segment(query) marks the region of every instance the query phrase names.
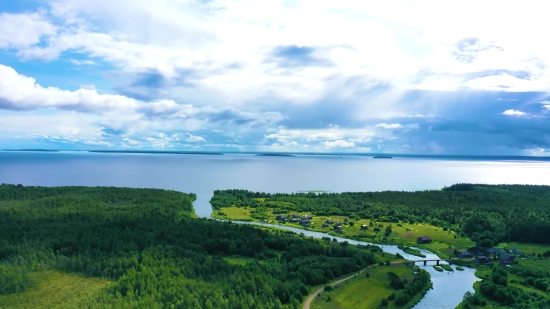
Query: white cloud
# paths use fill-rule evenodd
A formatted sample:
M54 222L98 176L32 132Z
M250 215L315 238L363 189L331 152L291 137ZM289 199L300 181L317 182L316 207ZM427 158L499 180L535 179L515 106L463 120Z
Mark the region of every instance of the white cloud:
M309 141L328 140L342 139L341 133L337 132L320 132L318 133L312 134L307 137L307 140Z
M68 91L53 87L45 88L37 84L35 79L18 74L14 69L0 64L0 108L25 109L45 108L50 107L80 110L91 110L95 111L108 110L117 110L122 111L135 109L139 105L137 101L120 95L100 95L97 91L88 89L81 89L74 91Z
M355 147L355 143L354 142L350 142L343 140L336 140L334 141L328 141L322 142L322 146L323 145L328 148L334 148L339 147L346 148L351 147Z
M97 65L97 63L91 60L83 60L71 59L70 62L76 65Z
M197 93L206 93L219 99L220 104L241 104L257 98L273 98L300 103L315 101L334 89L333 85L352 76L370 81L354 85L362 91L377 86L380 82L403 88L443 90L476 89L514 91L538 91L550 88L550 46L535 36L525 36L545 28L545 4L539 1L520 6L513 3L489 1L444 5L425 0L408 3L369 3L347 0L343 1L305 0L290 6L278 1L242 1L228 0L175 2L170 0L118 2L104 0L90 1L58 0L51 2L50 14L60 21L61 31L48 40L48 44L20 49L19 54L23 58L56 59L65 51L74 50L111 63L125 73L154 70L174 79L180 71L190 70L200 72L191 77ZM280 67L275 63L272 53L275 48L294 45L315 48L311 54L324 62L306 66L295 65ZM36 35L30 35L23 46L37 43ZM351 86L339 87L339 95L346 96ZM527 78L514 77L507 72L522 71ZM469 57L470 61L457 60L457 56ZM361 39L357 40L356 29L361 29ZM476 73L493 72L479 78ZM462 22L462 16L468 16L468 24ZM464 39L472 40L469 44L461 43Z
M400 124L393 124L381 123L376 125L375 126L375 127L387 129L395 129L402 128L402 125Z
M189 134L189 135L185 140L185 141L190 142L195 142L193 143L200 142L205 142L205 139L203 137L195 135Z
M25 47L39 43L44 36L50 36L56 34L56 27L51 24L43 14L39 13L30 13L16 14L0 13L0 48L20 48Z
M524 151L524 155L525 154L529 156L550 156L550 149L540 148L534 148L532 149L528 149Z
M510 110L506 110L501 114L508 116L524 116L528 114L526 113L518 110L508 109Z

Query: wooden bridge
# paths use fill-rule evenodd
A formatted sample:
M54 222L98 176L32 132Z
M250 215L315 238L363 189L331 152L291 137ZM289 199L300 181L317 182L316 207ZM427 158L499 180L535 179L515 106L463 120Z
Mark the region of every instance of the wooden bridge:
M417 260L409 260L409 262L417 263L418 262L423 262L425 267L427 264L427 262L436 262L436 265L440 266L439 265L440 261L444 261L450 263L448 264L452 264L453 260L454 259L421 259ZM463 261L464 261L464 259L460 259Z
M452 260L450 259L423 259L421 260L410 260L410 262L414 262L415 263L419 262L423 262L425 267L427 264L427 262L436 262L436 265L440 266L439 265L440 261L444 261L449 263L450 265L452 262Z

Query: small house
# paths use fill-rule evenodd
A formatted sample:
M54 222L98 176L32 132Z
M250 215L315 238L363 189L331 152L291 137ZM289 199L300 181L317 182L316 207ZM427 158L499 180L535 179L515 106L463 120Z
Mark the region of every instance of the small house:
M327 220L325 223L329 225L331 225L335 223L331 220Z
M308 219L302 218L304 219L301 219L299 224L303 226L309 226L310 224L310 220Z
M421 236L417 238L417 242L418 244L422 244L431 243L432 241L430 237L426 236Z
M306 219L311 220L312 218L312 216L308 215L304 215L303 214L302 219Z
M283 222L287 222L288 221L288 217L285 215L278 215L276 218L276 219L279 223Z
M492 261L489 257L485 256L477 256L475 259L475 263L480 265L484 265L488 263L489 261L493 262Z
M298 214L294 214L293 213L292 218L298 218L299 220L300 216Z
M491 248L487 250L489 253L498 257L505 256L506 254L506 252L504 250L496 248Z
M505 263L509 265L513 264L517 264L516 263L513 256L509 256L505 257L502 261Z
M457 252L457 257L462 258L472 258L473 256L473 254L467 251L461 251Z
M289 220L293 223L298 223L302 220L298 217L293 217Z
M365 224L361 225L360 230L367 230L367 226L368 225Z
M337 225L335 228L335 230L337 233L341 233L343 232L342 227L341 225Z

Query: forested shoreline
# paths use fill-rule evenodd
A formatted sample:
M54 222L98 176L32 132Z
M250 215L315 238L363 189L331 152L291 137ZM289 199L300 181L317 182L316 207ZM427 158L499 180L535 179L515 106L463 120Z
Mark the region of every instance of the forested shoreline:
M261 213L261 208L274 208L273 213L308 212L318 216L342 215L354 219L374 219L381 222L389 222L424 223L449 229L464 237L468 237L481 246L488 247L503 242L515 241L550 244L550 186L457 184L440 190L434 190L410 192L398 191L366 192L273 194L243 190L216 190L211 201L214 210L230 206L258 208L257 213Z
M339 276L358 271L378 261L370 252L342 245L329 246L318 240L299 237L293 233L264 230L251 226L194 218L192 202L195 195L163 190L96 187L30 187L2 184L0 190L0 294L8 295L23 292L33 286L31 273L52 269L80 274L84 276L108 278L114 283L93 298L85 307L92 308L117 308L121 307L156 308L298 308L303 297L309 293L309 286L323 284ZM224 260L224 256L240 256L254 259L244 265L233 265Z

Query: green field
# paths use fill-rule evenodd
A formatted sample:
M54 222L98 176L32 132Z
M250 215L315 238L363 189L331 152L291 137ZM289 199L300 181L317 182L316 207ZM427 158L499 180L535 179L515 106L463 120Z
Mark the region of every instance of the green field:
M380 299L386 298L395 291L389 285L387 277L387 272L392 271L402 279L406 278L407 280L412 281L413 274L412 269L404 266L376 266L368 270L369 276L368 278L363 274L350 279L336 286L336 289L330 292L324 292L320 294L321 296L316 297L310 308L332 309L341 308L352 308L361 309L380 308ZM396 308L391 302L387 308ZM330 294L331 301L326 300Z
M30 274L36 283L35 286L24 292L15 294L5 295L0 295L0 308L34 308L38 309L43 308L83 308L93 303L94 297L97 297L101 291L107 288L112 282L106 279L92 278L85 278L79 275L73 274L69 274L56 271L44 271Z
M455 249L458 250L469 248L476 244L467 238L460 238L453 232L449 231L445 231L441 228L425 224L409 224L405 223L399 224L387 222L379 222L365 219L359 220L352 220L353 226L343 224L344 220L348 217L340 216L332 216L328 217L314 216L310 213L304 212L296 212L299 216L306 215L312 216L311 225L305 229L319 232L325 232L331 235L361 240L373 243L388 244L399 244L421 248L432 252L443 258L448 258L452 256ZM263 220L252 218L251 213L254 209L250 207L223 207L213 213L212 217L220 219L230 220L251 221L261 222ZM342 233L337 233L329 227L323 227L323 223L328 220L342 223ZM277 215L272 213L273 208L266 208L268 216L267 222L271 224L278 224L276 219ZM420 236L428 236L434 241L429 244L417 244L416 239ZM385 228L391 225L392 233L387 238L384 234ZM302 226L290 222L283 225L304 229ZM361 230L361 225L365 225L369 228L365 231ZM374 228L381 229L375 233ZM263 202L261 198L256 200Z

